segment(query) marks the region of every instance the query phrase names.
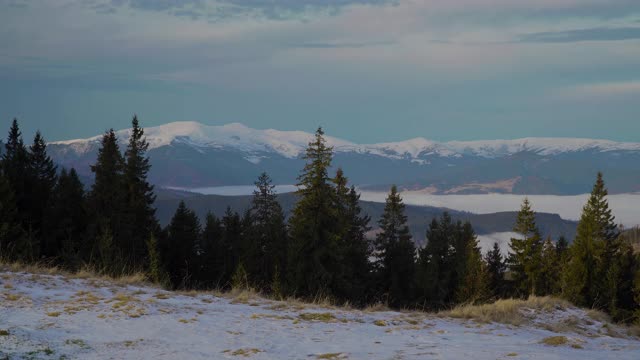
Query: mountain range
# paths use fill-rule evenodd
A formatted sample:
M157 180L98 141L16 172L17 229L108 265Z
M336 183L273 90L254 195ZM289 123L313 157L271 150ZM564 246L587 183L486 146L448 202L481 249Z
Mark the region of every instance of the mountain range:
M527 138L511 140L467 141L438 142L416 137L405 141L373 144L358 144L327 135L327 143L334 148L334 167L342 167L352 183L367 189L385 189L394 183L405 189L422 190L436 194L501 193L530 194L577 194L589 192L597 171L603 171L610 193L640 192L640 168L634 165L640 163L640 143L618 142L606 140L568 138ZM145 128L145 134L150 145L148 153L152 162L151 181L161 187L189 188L252 184L262 171L267 171L277 184L293 184L304 163L302 155L313 134L299 131L258 130L236 123L219 126L210 126L195 122L175 122L160 126ZM55 162L66 167L75 167L83 177L91 178L90 166L95 160L102 135L98 135L93 138L51 142L48 149ZM128 140L130 129L116 132L123 148Z

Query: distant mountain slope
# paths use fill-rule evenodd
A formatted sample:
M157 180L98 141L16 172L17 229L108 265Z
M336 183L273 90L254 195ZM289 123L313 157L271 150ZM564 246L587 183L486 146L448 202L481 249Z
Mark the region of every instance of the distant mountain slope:
M358 144L328 136L327 143L335 148L334 166L343 168L353 183L373 188L386 187L392 183L413 189L427 188L436 193L486 193L491 192L529 194L575 194L588 192L597 171L604 171L610 191L615 193L640 191L640 169L631 165L640 163L640 143L623 143L604 140L564 138L529 138L509 140L435 142L420 138L400 142L373 144ZM220 126L209 126L194 122L178 122L146 129L152 163L151 180L161 186L193 187L252 184L259 172L268 171L278 184L293 184L303 163L300 157L313 134L297 131L256 130L237 123ZM75 166L84 176L90 176L89 165L94 162L101 136L91 138L54 142L49 145L49 150L56 162L66 167ZM124 148L130 130L120 130L117 134Z
M169 223L177 207L180 200L184 200L188 207L192 209L203 219L209 210L217 216L222 216L228 206L241 214L250 207L251 196L236 196L204 195L172 190L158 189L156 204L158 218L163 226ZM478 214L449 210L453 220L470 221L476 232L480 235L512 231L516 216L516 212L504 212L488 214ZM406 205L406 212L411 233L418 244L423 244L425 240L425 233L428 225L434 217L441 216L444 209L426 206L416 206ZM566 236L570 241L575 236L576 222L562 219L558 214L537 213L537 222L543 236L551 236L555 239L561 235ZM370 224L375 230L378 221L383 212L384 204L375 202L361 201L363 212L371 216L372 220ZM297 197L292 193L279 194L279 200L284 210L288 216L295 203Z

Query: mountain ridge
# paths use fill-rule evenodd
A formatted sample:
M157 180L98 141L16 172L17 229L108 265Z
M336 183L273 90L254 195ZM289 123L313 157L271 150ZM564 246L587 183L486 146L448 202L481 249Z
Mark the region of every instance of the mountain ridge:
M513 139L476 140L466 141L449 141L441 142L418 137L402 141L361 144L327 135L327 142L337 152L347 152L352 151L377 155L395 157L408 155L412 158L418 158L422 155L456 156L466 154L471 154L486 157L504 156L523 151L531 151L546 155L591 149L603 152L614 151L640 151L640 143L615 141L600 139L556 137L529 137ZM255 129L238 122L221 125L207 125L193 121L179 121L153 127L145 128L146 134L151 149L172 144L176 140L197 147L209 147L232 146L245 151L273 151L290 158L299 156L314 134L301 131L286 131L271 129ZM70 145L81 151L86 150L88 144L100 142L102 134L84 139L76 139L50 142L54 145ZM122 143L126 143L131 129L124 129L116 132Z
M411 190L429 189L436 194L467 194L497 192L501 193L574 195L589 192L598 171L604 172L611 193L640 192L640 170L631 165L640 163L640 143L618 142L607 140L571 138L526 138L511 140L491 140L438 142L416 137L405 141L370 144L358 144L332 136L326 136L327 144L334 147L333 171L342 167L352 183L363 188L386 189L392 184ZM238 123L216 126L192 122L175 122L159 126L145 128L145 134L150 145L148 154L152 163L150 178L157 186L191 188L230 185L251 185L262 171L268 172L276 184L294 184L304 163L301 155L314 135L303 131L257 130ZM82 177L91 180L90 166L95 160L102 136L98 135L90 138L51 142L48 149L55 162L64 167L75 167ZM124 129L117 132L123 150L126 145L130 130Z

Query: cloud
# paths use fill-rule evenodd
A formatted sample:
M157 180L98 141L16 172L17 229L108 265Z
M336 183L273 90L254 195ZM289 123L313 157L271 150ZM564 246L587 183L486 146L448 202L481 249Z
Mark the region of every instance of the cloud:
M518 41L522 42L543 43L565 43L572 42L595 41L615 41L640 39L640 27L624 27L614 28L601 27L595 28L547 32L540 32L520 35Z
M616 98L632 96L635 97L640 96L640 81L627 81L623 82L608 82L578 85L565 88L555 93L563 98L575 100L588 100L610 98Z

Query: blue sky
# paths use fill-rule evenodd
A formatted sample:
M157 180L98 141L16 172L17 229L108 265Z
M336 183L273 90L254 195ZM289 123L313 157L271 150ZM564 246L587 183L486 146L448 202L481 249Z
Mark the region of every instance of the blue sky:
M135 112L146 127L179 120L193 120L209 124L240 122L253 127L312 131L321 124L329 134L360 142L394 141L420 136L436 140L458 140L512 138L535 136L603 138L624 141L640 141L640 0L188 0L0 0L0 126L8 129L10 118L18 117L27 138L40 128L49 140L88 137L108 128L126 128Z

